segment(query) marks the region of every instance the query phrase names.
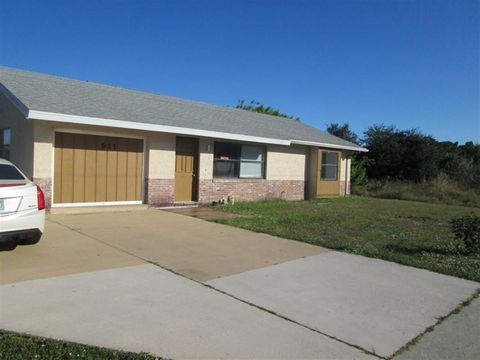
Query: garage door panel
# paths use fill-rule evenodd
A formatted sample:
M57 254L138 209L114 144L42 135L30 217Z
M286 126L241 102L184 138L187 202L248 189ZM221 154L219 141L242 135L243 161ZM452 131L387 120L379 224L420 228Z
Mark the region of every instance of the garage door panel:
M127 180L128 176L127 171L128 167L127 148L128 139L118 139L117 144L118 144L117 169L117 194L116 194L118 201L125 201L127 198Z
M85 202L96 202L96 177L97 171L96 167L97 161L97 152L96 150L97 146L95 137L90 136L86 137L85 152Z
M107 202L141 200L142 188L143 140L80 134L56 133L55 140L54 203Z
M95 187L96 192L95 201L100 202L107 201L106 191L107 187L107 151L102 146L106 141L106 137L96 137L97 146L96 157L96 189Z
M127 145L127 198L131 199L132 198L137 199L137 190L138 186L137 181L137 142L129 141Z
M74 158L73 177L73 202L83 202L85 198L85 157L86 145L85 136L76 134L74 136L74 145L73 154Z
M61 203L61 194L62 174L62 170L61 172L62 166L61 167L62 159L62 154L63 138L60 133L56 133L55 138L55 143L56 145L54 153L55 164L54 173L54 203Z
M61 202L64 203L73 202L73 184L74 162L74 153L73 144L74 140L72 134L63 134L63 143L62 166L62 170L61 196Z
M117 151L111 149L115 149L117 145L115 140L111 138L107 138L107 197L107 201L116 201L117 183L117 158L118 154Z
M137 151L136 174L136 200L141 200L142 192L142 173L143 151L143 141L137 139L136 144Z

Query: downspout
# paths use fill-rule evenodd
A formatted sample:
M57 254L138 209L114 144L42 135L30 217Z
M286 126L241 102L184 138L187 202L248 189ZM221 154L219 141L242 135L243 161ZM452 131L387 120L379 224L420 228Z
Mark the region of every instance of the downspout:
M346 154L345 160L345 181L344 190L344 194L345 198L347 196L348 180L348 166L349 154Z

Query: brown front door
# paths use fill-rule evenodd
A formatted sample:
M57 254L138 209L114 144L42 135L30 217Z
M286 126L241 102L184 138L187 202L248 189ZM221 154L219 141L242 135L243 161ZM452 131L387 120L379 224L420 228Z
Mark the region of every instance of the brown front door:
M138 201L142 199L142 175L143 153L143 140L139 139L111 137L57 132L55 136L54 197L54 203L110 202L127 201Z
M196 201L197 185L198 149L198 139L183 137L177 137L176 142L175 190L175 201Z

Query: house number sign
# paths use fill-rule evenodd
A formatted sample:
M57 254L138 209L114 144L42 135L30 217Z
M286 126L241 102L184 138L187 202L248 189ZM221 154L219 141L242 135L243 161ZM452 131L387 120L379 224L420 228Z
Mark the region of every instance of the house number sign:
M102 143L101 144L101 148L104 150L117 150L117 144L115 143L104 142Z

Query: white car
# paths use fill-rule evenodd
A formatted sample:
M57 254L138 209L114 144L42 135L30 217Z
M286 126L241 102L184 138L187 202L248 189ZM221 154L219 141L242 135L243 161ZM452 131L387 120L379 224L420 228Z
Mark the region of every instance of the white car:
M17 167L10 162L0 158L0 249L7 250L12 250L18 245L36 244L40 239L44 230L45 218L45 202L44 195L41 189L27 178Z

